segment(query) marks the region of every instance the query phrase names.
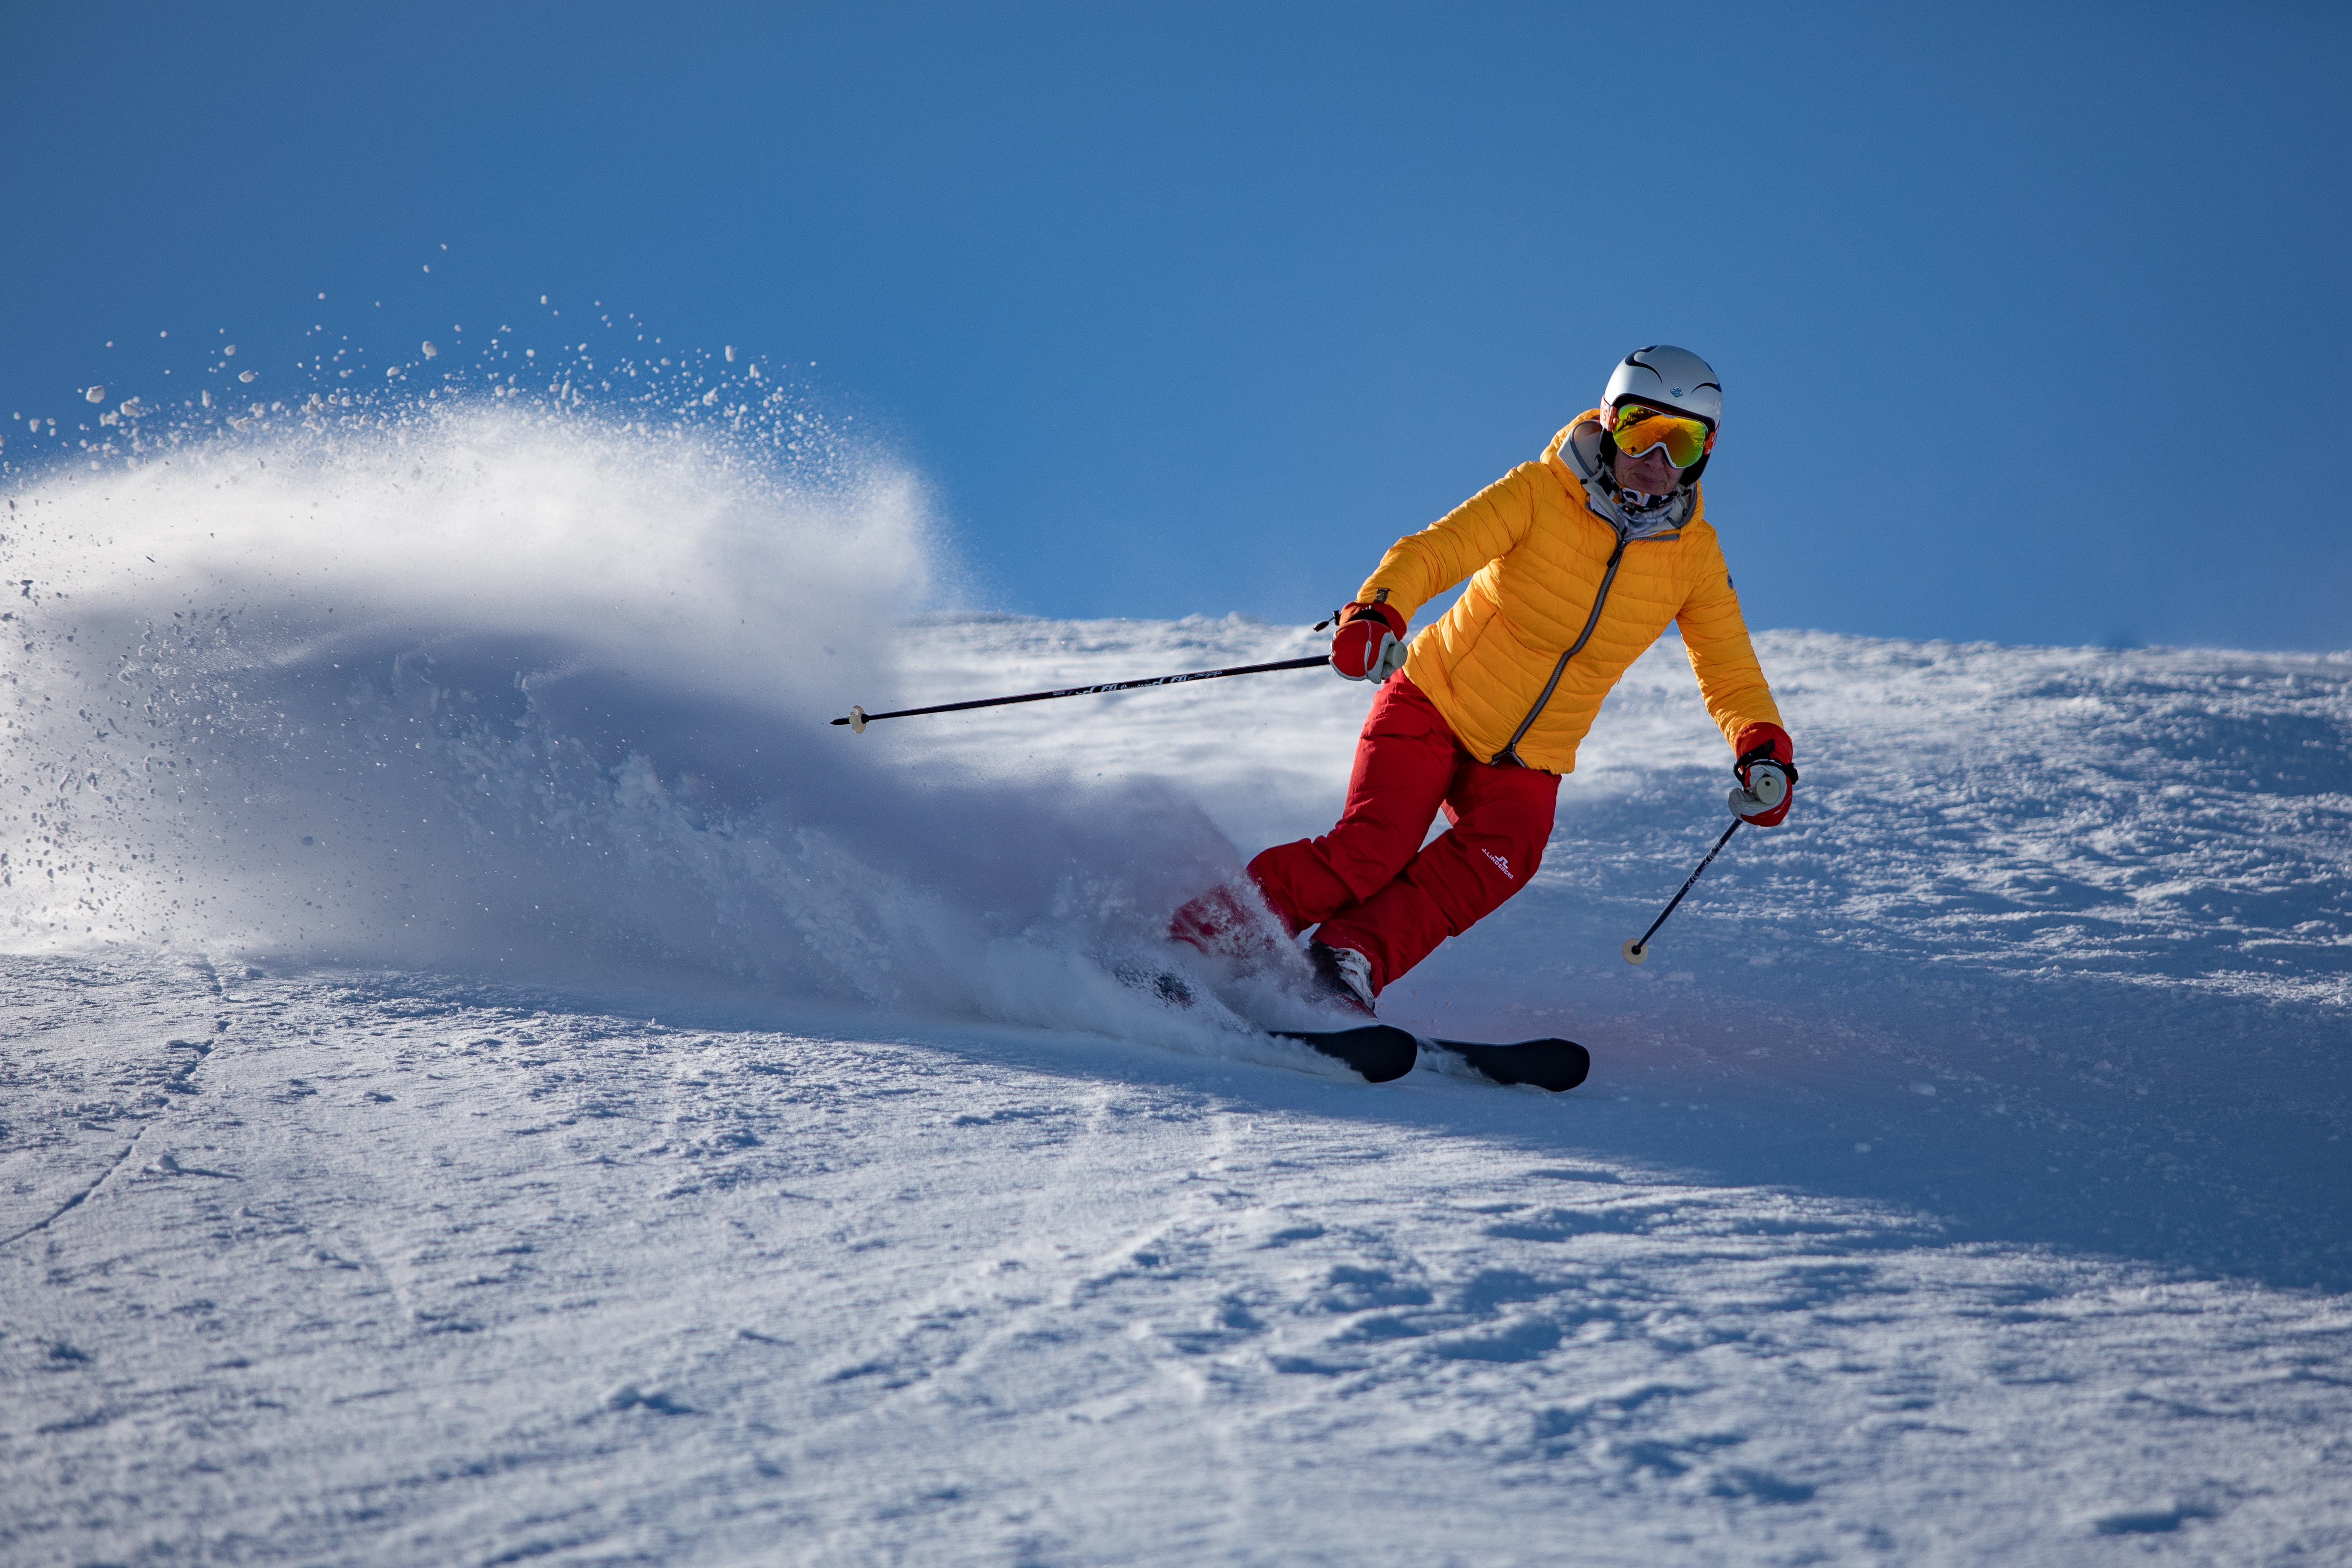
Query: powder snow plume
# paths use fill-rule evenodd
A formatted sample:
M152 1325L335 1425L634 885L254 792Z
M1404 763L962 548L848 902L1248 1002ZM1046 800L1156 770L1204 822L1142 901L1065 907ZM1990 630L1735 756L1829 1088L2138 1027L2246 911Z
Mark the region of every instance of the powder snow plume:
M1103 943L1128 940L1234 856L1199 810L1149 785L984 782L964 769L883 764L824 720L889 691L894 626L933 599L941 553L919 479L772 397L748 435L740 409L660 423L553 402L479 397L297 409L277 419L148 437L126 461L34 472L11 495L5 711L8 786L0 805L0 939L20 952L125 942L266 959L471 973L531 984L635 974L730 976L790 997L1055 1025L1106 1025L1137 1004L1105 971Z

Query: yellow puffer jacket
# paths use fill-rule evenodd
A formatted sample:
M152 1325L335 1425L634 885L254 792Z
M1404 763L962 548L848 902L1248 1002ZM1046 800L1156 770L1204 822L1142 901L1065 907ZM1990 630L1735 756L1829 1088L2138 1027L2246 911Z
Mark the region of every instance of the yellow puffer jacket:
M1606 490L1587 487L1585 469L1598 469L1598 409L1559 432L1539 461L1522 464L1427 529L1397 541L1357 594L1366 603L1379 595L1409 619L1419 606L1468 575L1473 580L1452 609L1413 638L1404 673L1433 700L1467 750L1485 761L1517 761L1543 772L1568 773L1607 692L1673 621L1678 623L1706 706L1728 742L1751 721L1780 723L1780 715L1753 651L1723 555L1698 494L1685 498L1678 526L1622 539Z

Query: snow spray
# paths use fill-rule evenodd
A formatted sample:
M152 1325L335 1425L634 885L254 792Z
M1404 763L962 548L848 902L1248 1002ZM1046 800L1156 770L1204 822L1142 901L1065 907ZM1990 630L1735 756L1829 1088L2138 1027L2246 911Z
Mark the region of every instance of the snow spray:
M101 462L18 474L5 515L5 792L0 792L0 941L19 951L131 942L269 961L480 974L520 984L728 976L776 994L877 1008L1153 1035L1181 1045L1231 1019L1172 1020L1111 975L1183 895L1238 865L1235 850L1192 803L1151 784L921 775L843 753L824 722L848 681L888 689L893 621L937 597L943 551L919 480L773 392L740 396L680 399L665 419L549 396L387 396L138 430Z

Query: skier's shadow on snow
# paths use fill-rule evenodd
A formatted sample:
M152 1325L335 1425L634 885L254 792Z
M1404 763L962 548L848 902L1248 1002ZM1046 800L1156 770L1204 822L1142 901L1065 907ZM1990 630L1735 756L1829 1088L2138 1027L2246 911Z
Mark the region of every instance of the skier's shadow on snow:
M1594 1129L1594 1147L1734 1183L1769 1184L1899 1205L1935 1215L1953 1241L2021 1242L2121 1256L2195 1273L2248 1276L2282 1288L2352 1289L2352 1181L2347 1181L2347 1133L2352 1133L2352 1058L2340 1009L2244 999L2095 976L2023 978L1968 970L1912 978L1801 963L1763 971L1718 966L1701 982L1606 985L1599 965L1577 1016L1596 1064L1581 1100L1615 1101L1630 1113L1622 1133ZM1465 1021L1500 1035L1570 1031L1565 1015L1513 1007ZM1555 1135L1580 1136L1573 1104L1551 1121Z
M664 997L663 1023L713 1029L775 1029L875 1039L1062 1079L1124 1082L1211 1099L1228 1109L1343 1119L1516 1145L1541 1162L1601 1158L1665 1178L1844 1197L1927 1216L1948 1244L2023 1244L2139 1261L2170 1272L2244 1277L2285 1289L2352 1289L2352 1184L2345 1181L2340 1128L2352 1103L2352 1061L2327 1013L2087 982L2056 985L1989 978L1901 998L1902 1028L1890 1031L1885 983L1834 994L1800 974L1733 987L1654 986L1638 1007L1589 1006L1579 1032L1595 1052L1591 1082L1569 1096L1492 1086L1423 1068L1387 1087L1102 1038L951 1020L820 1015L794 1004ZM1472 1022L1499 1039L1565 1028L1565 1020L1518 1008Z

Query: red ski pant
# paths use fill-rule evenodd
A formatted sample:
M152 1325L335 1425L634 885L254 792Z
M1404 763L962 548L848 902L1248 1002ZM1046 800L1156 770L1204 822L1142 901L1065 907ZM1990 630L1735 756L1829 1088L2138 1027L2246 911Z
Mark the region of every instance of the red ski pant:
M1553 824L1559 775L1521 767L1486 763L1467 753L1428 697L1399 672L1383 684L1364 722L1341 817L1328 835L1268 848L1250 862L1248 872L1293 933L1319 923L1318 940L1333 947L1355 949L1370 960L1376 990L1403 974L1450 935L1459 935L1525 886L1537 871ZM1442 807L1451 828L1423 847L1428 828Z

